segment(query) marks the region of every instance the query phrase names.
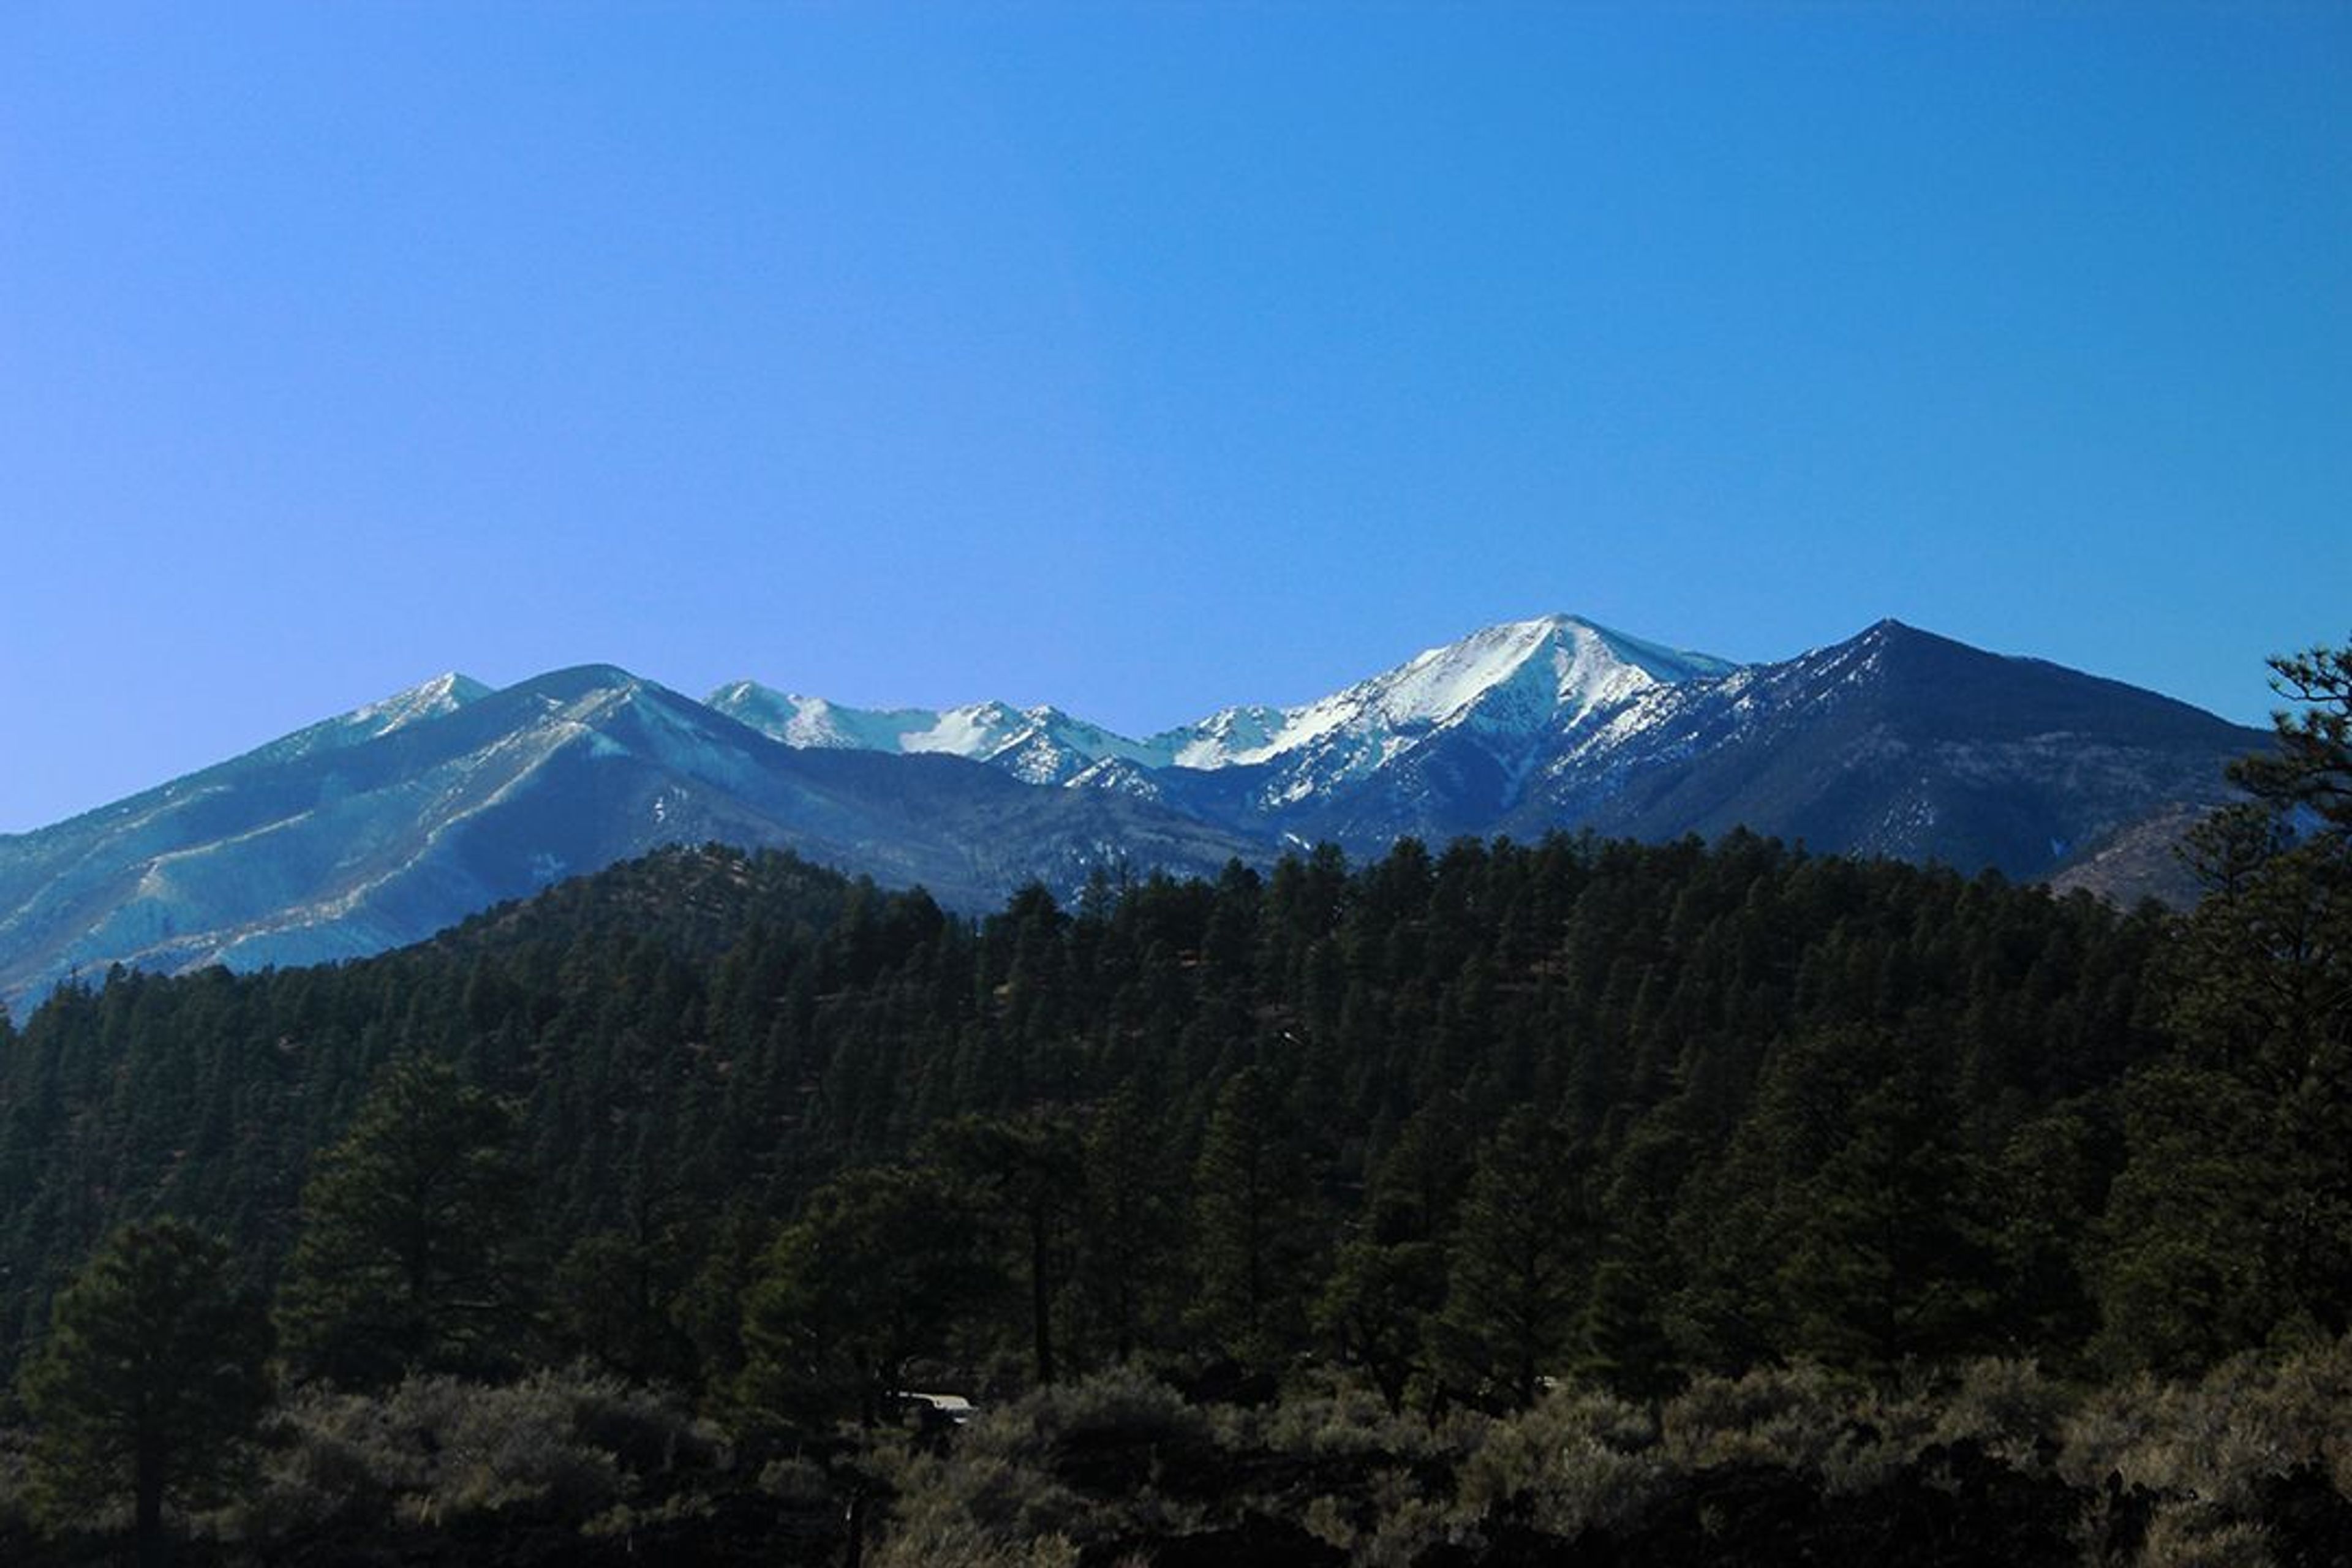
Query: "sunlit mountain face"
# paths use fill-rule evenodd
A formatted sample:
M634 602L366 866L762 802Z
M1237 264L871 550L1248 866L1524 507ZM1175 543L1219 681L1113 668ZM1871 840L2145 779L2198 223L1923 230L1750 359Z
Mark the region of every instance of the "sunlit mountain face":
M2169 847L2186 825L2228 795L2222 767L2266 737L2158 695L2033 660L1991 655L1890 621L1784 662L1741 666L1555 615L1487 627L1302 706L1234 706L1160 733L1131 739L1050 706L864 710L741 679L698 701L612 666L569 668L499 689L452 674L303 730L240 757L50 827L0 840L0 994L22 1004L63 978L122 963L161 970L297 963L358 956L421 939L487 906L672 842L773 846L977 911L1033 880L1066 898L1098 875L1203 874L1322 842L1373 856L1398 839L1584 831L1655 840L1744 827L1830 852L1888 856L2085 886L2119 899L2179 890Z

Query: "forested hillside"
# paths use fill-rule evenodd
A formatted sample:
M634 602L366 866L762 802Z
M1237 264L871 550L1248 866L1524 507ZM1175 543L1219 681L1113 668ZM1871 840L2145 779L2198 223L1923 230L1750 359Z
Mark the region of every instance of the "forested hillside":
M1049 1339L1071 1367L1137 1350L1220 1352L1266 1367L1316 1347L1318 1306L1339 1326L1349 1289L1408 1291L1367 1311L1443 1307L1451 1269L1513 1241L1531 1276L1527 1351L1553 1372L1604 1259L1691 1364L1729 1369L1801 1350L1857 1365L2007 1345L2079 1356L2092 1342L2085 1231L2126 1152L2118 1084L2163 1048L2152 995L2164 919L1903 866L1815 858L1738 836L1715 847L1574 842L1399 849L1353 874L1329 852L1206 883L1109 887L1069 911L1034 889L977 926L777 856L671 852L476 921L430 946L348 967L163 980L126 973L60 993L8 1043L5 1141L10 1344L37 1335L48 1292L116 1221L165 1212L220 1229L257 1286L275 1288L303 1222L302 1184L384 1075L422 1058L495 1099L520 1193L510 1285L625 1240L682 1291L733 1220L763 1232L793 1219L824 1181L852 1168L908 1162L951 1195L1026 1226L1025 1204L1045 1205L1047 1291ZM1352 1347L1473 1399L1497 1396L1486 1345ZM509 1351L523 1359L596 1347L543 1312L518 1313ZM1028 1299L1002 1311L1006 1347L1031 1346ZM1837 1305L1880 1275L1887 1289L1866 1322ZM673 1375L732 1373L683 1360Z
M1328 849L1206 882L1099 880L1070 909L1034 887L977 923L776 854L669 851L478 918L426 946L339 967L167 980L121 973L66 988L0 1039L0 1349L37 1418L91 1301L58 1293L86 1260L170 1256L183 1293L269 1305L280 1410L279 1447L331 1400L415 1399L421 1376L516 1391L551 1366L609 1390L655 1390L756 1453L823 1452L839 1421L886 1426L904 1388L946 1389L991 1404L1126 1367L1205 1399L1355 1389L1370 1419L1432 1435L1451 1419L1509 1420L1568 1389L1616 1399L1654 1446L1691 1392L1793 1367L1881 1391L1989 1357L2080 1388L2139 1372L2193 1376L2247 1349L2329 1345L2352 1308L2344 816L2323 732L2199 841L2214 892L2189 919L1898 864L1822 858L1747 835L1654 847L1578 838L1398 847L1360 868ZM227 1244L154 1239L163 1215Z

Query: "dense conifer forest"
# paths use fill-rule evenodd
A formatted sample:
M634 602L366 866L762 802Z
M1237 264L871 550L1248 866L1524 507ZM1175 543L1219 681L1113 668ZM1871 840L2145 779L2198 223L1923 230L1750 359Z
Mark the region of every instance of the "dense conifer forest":
M2343 727L2352 665L2325 651L2279 666L2305 709L2190 847L2210 893L2186 916L1733 835L1717 842L1405 843L1362 866L1325 848L1199 883L1102 874L1066 906L1034 886L977 921L778 854L671 850L488 913L424 946L338 967L168 979L120 972L65 986L0 1038L0 1550L13 1562L95 1559L121 1531L200 1562L657 1561L1598 1563L1862 1561L2136 1563L2340 1561L2352 1512L2352 823Z

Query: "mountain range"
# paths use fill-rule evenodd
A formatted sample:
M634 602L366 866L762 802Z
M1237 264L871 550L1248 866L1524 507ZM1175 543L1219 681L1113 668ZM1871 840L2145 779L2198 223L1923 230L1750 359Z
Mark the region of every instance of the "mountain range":
M303 963L361 955L421 939L474 911L668 842L778 846L891 885L921 884L950 907L983 910L1031 879L1066 894L1100 870L1203 874L1321 841L1377 854L1401 836L1539 835L1558 828L1654 839L1747 827L1831 851L1935 860L2128 897L2179 892L2169 848L2182 826L2228 796L2222 766L2269 738L2168 698L2030 658L1996 656L1890 621L1784 662L1744 665L1636 639L1567 615L1494 626L1300 707L1231 707L1180 728L1133 740L1051 707L868 710L738 680L700 702L609 665L555 671L499 690L454 673L55 826L0 838L0 995L22 1004L64 978L121 963L159 969Z

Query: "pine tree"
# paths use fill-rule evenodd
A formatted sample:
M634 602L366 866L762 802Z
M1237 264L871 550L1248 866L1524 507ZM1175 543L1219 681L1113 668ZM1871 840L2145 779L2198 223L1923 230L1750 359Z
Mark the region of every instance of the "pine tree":
M1192 1315L1194 1325L1212 1344L1240 1362L1268 1366L1299 1339L1305 1325L1309 1266L1316 1242L1312 1198L1293 1126L1265 1068L1251 1067L1234 1075L1221 1093L1205 1131L1194 1181L1193 1255L1199 1290Z
M1393 1412L1402 1409L1411 1387L1427 1370L1427 1321L1443 1305L1446 1289L1445 1236L1451 1232L1468 1173L1457 1106L1448 1098L1428 1102L1406 1121L1374 1171L1357 1231L1340 1247L1316 1307L1316 1325L1346 1362L1364 1369Z
M692 1348L695 1379L705 1388L730 1386L740 1373L746 1360L742 1331L744 1298L760 1277L761 1262L773 1241L776 1228L740 1200L731 1203L705 1226L698 1246L699 1262L673 1301L672 1315Z
M1085 1181L1078 1269L1086 1295L1116 1362L1132 1358L1161 1321L1173 1318L1169 1280L1180 1271L1182 1215L1160 1121L1148 1113L1141 1090L1132 1081L1123 1084L1099 1110L1086 1135L1083 1155Z
M1533 1110L1524 1107L1511 1114L1486 1144L1464 1204L1449 1266L1445 1308L1436 1325L1442 1359L1455 1390L1482 1402L1519 1408L1532 1403L1544 1377L1565 1370L1578 1335L1590 1226L1580 1175L1559 1131Z
M1683 1384L1674 1347L1663 1326L1660 1309L1664 1294L1654 1249L1630 1237L1621 1251L1605 1258L1594 1271L1584 1317L1585 1373L1622 1398L1641 1403L1650 1408L1654 1425L1661 1403Z
M1882 1059L1881 1077L1852 1101L1843 1141L1798 1193L1797 1225L1780 1278L1803 1348L1832 1363L1884 1371L1907 1357L1949 1359L1975 1347L1990 1298L1990 1258L1972 1203L1979 1185L1969 1163L1954 1145L1951 1101L1917 1063Z
M2109 1249L2100 1265L2103 1354L2112 1363L2194 1366L2230 1351L2288 1334L2339 1335L2352 1326L2352 647L2272 660L2275 689L2302 709L2273 714L2275 746L2232 765L2231 774L2252 798L2216 814L2191 835L2189 858L2208 889L2183 932L2171 1024L2181 1044L2181 1058L2141 1072L2128 1095L2130 1154L2108 1208Z
M557 1268L555 1316L570 1343L632 1383L691 1384L696 1374L694 1346L676 1310L695 1261L688 1248L682 1204L641 1151L625 1182L619 1226L586 1235L571 1247Z
M1444 1248L1428 1240L1381 1241L1370 1236L1357 1236L1340 1247L1314 1311L1317 1329L1330 1341L1343 1363L1362 1368L1392 1412L1401 1412L1423 1363L1423 1321L1443 1299L1445 1281Z
M183 1222L166 1219L124 1226L112 1233L54 1303L50 1333L22 1374L22 1394L36 1428L34 1455L47 1512L72 1519L94 1503L131 1495L139 1562L160 1563L166 1550L163 1511L166 1501L205 1502L236 1472L268 1398L268 1324L259 1302L232 1286L226 1247Z
M303 1193L301 1226L278 1302L278 1324L297 1372L359 1388L383 1386L413 1370L487 1373L509 1358L523 1315L529 1282L514 1245L527 1194L510 1152L514 1131L511 1113L443 1062L411 1057L384 1073L343 1138L323 1154Z
M790 1425L852 1415L869 1429L883 1417L887 1399L901 1390L902 1371L919 1354L943 1352L953 1330L1001 1287L1002 1279L988 1265L971 1215L959 1205L954 1191L934 1173L900 1167L869 1167L843 1175L813 1194L803 1217L782 1232L761 1263L759 1279L743 1301L745 1364L735 1389L738 1406L752 1419Z
M1055 1318L1072 1266L1073 1235L1085 1197L1082 1146L1076 1123L1065 1113L1045 1109L1016 1119L963 1119L934 1131L931 1152L972 1195L977 1211L1015 1261L1012 1271L1023 1283L1034 1381L1041 1385L1054 1383L1060 1373Z
M2118 1373L2145 1368L2173 1374L2192 1373L2238 1350L2262 1343L2294 1310L2292 1298L2265 1260L2264 1232L2302 1195L2279 1190L2268 1180L2269 1109L2264 1097L2226 1074L2175 1062L2137 1074L2125 1095L2130 1160L2111 1185L2103 1223L2107 1243L2095 1266L2102 1324L2095 1348L2099 1360Z

